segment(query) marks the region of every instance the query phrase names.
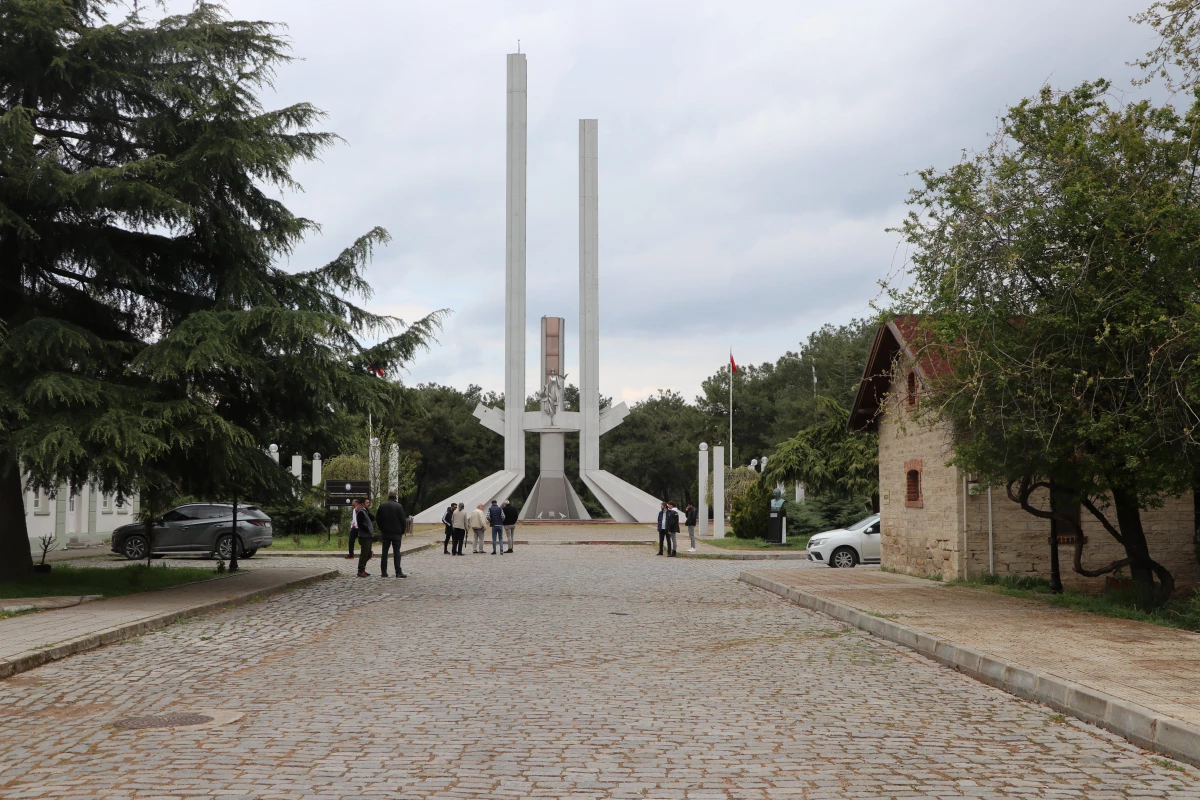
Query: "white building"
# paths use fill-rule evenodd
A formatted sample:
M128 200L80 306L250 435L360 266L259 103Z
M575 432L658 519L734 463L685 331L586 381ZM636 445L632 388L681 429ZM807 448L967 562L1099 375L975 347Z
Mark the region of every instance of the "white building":
M112 494L103 494L91 485L75 488L63 485L54 495L44 490L24 492L24 507L31 550L40 554L42 537L56 536L55 549L96 545L108 539L115 528L135 520L139 507L138 497L120 499Z

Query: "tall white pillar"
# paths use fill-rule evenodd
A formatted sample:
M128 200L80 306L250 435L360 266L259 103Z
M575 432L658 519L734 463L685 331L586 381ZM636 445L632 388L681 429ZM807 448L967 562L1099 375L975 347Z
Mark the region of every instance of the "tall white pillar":
M707 499L709 467L710 458L707 443L701 443L699 447L698 496L698 535L702 537L706 536L708 531L708 503Z
M291 461L291 471L294 477L298 480L300 480L302 476L302 456L299 454L293 454Z
M388 491L398 493L399 483L399 448L397 443L392 443L390 447L389 456L389 472Z
M579 249L580 293L579 308L580 330L580 397L581 427L579 453L581 471L600 470L599 450L600 428L598 269L598 120L582 118L579 122Z
M724 538L724 528L725 516L724 512L725 500L725 478L724 473L725 467L723 446L714 446L713 451L713 515L714 521L713 538Z
M504 428L505 450L505 471L523 471L525 467L525 437L523 419L525 402L526 294L526 196L527 132L527 62L524 54L507 54L506 217L505 414Z

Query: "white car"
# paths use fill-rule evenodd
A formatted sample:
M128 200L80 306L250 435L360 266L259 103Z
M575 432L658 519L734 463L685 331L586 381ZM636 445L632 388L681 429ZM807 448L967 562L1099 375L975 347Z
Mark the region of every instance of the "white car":
M880 515L873 514L844 529L835 530L814 534L807 543L807 557L808 561L825 562L829 567L844 568L851 568L860 563L880 563Z

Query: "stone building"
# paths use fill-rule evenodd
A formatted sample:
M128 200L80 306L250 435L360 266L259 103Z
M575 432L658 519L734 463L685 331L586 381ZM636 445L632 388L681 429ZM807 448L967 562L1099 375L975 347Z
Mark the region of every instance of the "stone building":
M950 424L916 416L924 384L946 366L935 358L921 353L921 334L915 317L898 317L879 328L850 417L851 429L878 431L882 565L907 574L967 578L983 574L1049 576L1051 521L1030 515L1008 498L1004 486L982 486L951 465ZM1200 567L1196 552L1194 498L1190 495L1164 498L1163 507L1141 512L1152 556L1172 572L1180 588L1200 584ZM1124 557L1124 550L1085 509L1080 516L1084 538L1082 565L1094 567ZM1105 578L1087 578L1073 571L1074 536L1057 536L1063 584L1084 591L1101 591ZM1048 492L1033 496L1036 507L1049 508Z

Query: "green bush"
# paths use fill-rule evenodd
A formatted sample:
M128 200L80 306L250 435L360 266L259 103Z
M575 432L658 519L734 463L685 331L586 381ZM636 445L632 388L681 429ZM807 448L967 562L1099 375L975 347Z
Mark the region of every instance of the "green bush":
M766 539L768 532L768 519L770 511L771 492L762 481L755 481L748 486L744 493L733 500L731 515L731 528L735 536L740 539Z

